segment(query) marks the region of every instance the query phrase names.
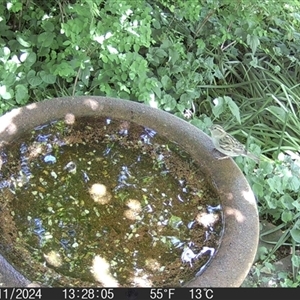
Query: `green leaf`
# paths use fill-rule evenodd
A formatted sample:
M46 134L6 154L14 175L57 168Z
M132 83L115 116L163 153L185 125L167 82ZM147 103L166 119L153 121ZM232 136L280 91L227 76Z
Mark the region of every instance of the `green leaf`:
M270 189L275 192L278 192L283 193L282 189L282 185L281 178L278 176L273 176L275 177L269 178L265 181L269 184Z
M131 47L131 45L128 41L126 44L125 42L124 48L125 52L129 52Z
M161 25L159 21L154 18L152 22L153 27L156 29L160 29L161 27Z
M283 212L282 212L281 216L281 220L286 223L287 223L293 220L293 213L289 211L285 211Z
M126 87L126 85L119 82L118 85L119 86L121 91L125 91L126 93L130 94L130 90Z
M6 63L9 57L11 52L9 48L8 47L4 47L0 49L0 61L3 61L1 62Z
M174 49L170 49L169 52L170 62L173 64L175 64L178 60L180 57L179 52Z
M41 33L38 37L38 42L40 47L46 47L46 48L51 46L53 42L53 40L55 36L56 35L52 32L45 32Z
M295 200L292 204L297 210L298 211L300 211L300 201L299 200Z
M16 77L14 73L9 73L11 72L7 73L6 73L3 81L3 85L7 86L5 87L7 88L11 86L15 83L16 79Z
M298 255L292 255L292 256L291 260L294 267L299 268L300 266L300 256Z
M125 91L121 91L119 94L119 96L121 99L125 99L129 100L130 98L130 94L126 93Z
M274 106L270 106L266 109L270 112L280 120L280 121L285 122L287 116L287 112L281 107Z
M294 208L293 204L294 200L289 194L286 194L281 197L280 198L280 202L282 205L282 207L288 210L292 210Z
M164 110L168 111L172 111L176 107L177 103L175 99L171 96L169 95L165 95L162 100L162 104L164 104Z
M213 100L214 105L215 105L212 109L213 115L217 118L223 113L225 109L224 105L224 101L223 97L218 97Z
M134 44L133 47L135 52L138 52L140 50L140 46L138 44Z
M7 5L8 10L11 10L12 12L16 13L22 10L22 2L16 1L9 1L8 0Z
M252 51L252 54L255 54L256 51L258 46L260 45L260 41L258 37L257 36L253 36L248 34L247 37L247 43L250 47Z
M121 77L122 81L126 81L128 76L128 74L123 72L121 75Z
M17 85L16 86L16 90L15 94L16 102L19 104L25 104L27 101L29 97L28 92L28 90L26 86L19 84Z
M55 26L54 25L51 21L47 21L43 23L42 23L41 27L46 31L50 32L54 31Z
M56 76L57 74L63 77L69 77L74 75L74 71L72 67L67 62L63 62L56 66L58 67L56 69L54 73Z
M27 80L29 84L33 87L35 87L41 84L42 83L42 79L38 76L36 76L36 72L34 70L30 70L27 75Z
M69 40L67 40L63 42L64 47L65 46L69 46L71 43L71 41Z
M26 58L24 64L26 67L30 67L36 62L37 56L35 52L31 52Z
M11 89L7 89L7 87L5 86L0 86L0 95L3 99L8 100L12 98L13 98L13 91Z
M258 62L259 62L257 57L252 57L252 60L250 62L250 66L255 67L253 68L258 68L259 66Z
M168 56L167 52L160 48L156 48L155 50L154 48L153 55L154 56L155 56L160 59Z
M108 54L107 57L108 58L110 62L114 62L117 61L118 56L115 54Z
M178 104L177 103L176 108L177 108L179 112L181 112L180 116L181 114L182 116L182 112L183 114L186 109L186 105Z
M275 209L273 210L277 209L276 212L279 212L278 207L278 202L276 198L275 198L273 193L271 193L268 191L267 191L268 193L265 192L262 197L265 199L267 204L270 209ZM274 214L275 219L277 220L279 218L278 213L277 213L276 217Z
M86 67L82 70L81 69L80 75L80 77L81 81L86 85L84 86L88 86L90 77L90 69L87 67Z
M230 110L233 115L237 120L239 123L240 124L241 124L240 113L239 107L236 104L231 97L225 96L224 95L225 104L226 102Z
M136 73L134 72L129 72L128 74L130 79L133 80L134 80L135 76L136 78Z
M265 161L261 161L261 164L260 165L264 175L268 175L271 174L274 170L274 164L273 162Z
M192 101L191 96L191 94L189 93L183 93L180 97L180 104L182 104L186 106L186 108L190 108L191 106Z
M161 86L157 84L152 88L152 89L154 93L155 93L158 98L161 98L161 94L162 90L161 92Z
M169 90L172 86L172 81L169 76L165 75L164 75L161 80L163 88L166 90Z
M252 186L253 191L258 197L262 197L264 194L264 192L263 185L262 185L258 183L254 183Z
M107 64L108 60L107 56L103 55L105 54L101 54L100 57L105 64L106 62Z
M190 123L199 128L203 130L205 128L207 128L207 125L201 120L197 118L195 118L191 120Z
M24 40L22 36L18 35L16 37L17 40L22 46L27 48L31 46L31 43L25 40L25 38Z
M40 76L43 82L47 83L48 84L54 84L56 81L56 76L52 74L50 74L44 71L42 71L38 73Z
M300 231L298 227L294 226L291 230L290 232L292 237L294 241L298 244L300 243Z
M292 177L289 182L289 186L291 190L296 192L299 191L300 185L300 180L296 177Z

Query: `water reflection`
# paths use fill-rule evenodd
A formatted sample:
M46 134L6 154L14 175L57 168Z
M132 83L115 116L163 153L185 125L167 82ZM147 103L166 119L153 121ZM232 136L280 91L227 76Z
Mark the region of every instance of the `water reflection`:
M68 130L61 122L53 123L49 126L39 126L29 140L19 145L19 170L8 177L1 176L0 188L14 185L15 203L19 210L15 221L24 239L30 240L30 247L35 249L36 260L45 259L50 267L60 268L63 275L91 279L91 263L98 256L105 260L120 282L125 285L141 282L142 276L148 276L149 282L169 285L180 284L189 279L207 265L217 249L221 230L221 209L216 198L209 198L210 204L203 204L204 199L203 195L211 195L191 159L174 145L165 142L150 128L135 127L132 123L105 118L95 124L86 123ZM161 271L152 273L148 270L155 267ZM38 244L34 244L33 236L38 237ZM7 164L6 156L2 155L4 164Z

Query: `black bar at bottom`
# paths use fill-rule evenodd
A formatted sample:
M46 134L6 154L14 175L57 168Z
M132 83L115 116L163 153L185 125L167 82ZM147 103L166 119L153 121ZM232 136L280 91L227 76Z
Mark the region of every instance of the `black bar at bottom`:
M65 300L67 299L100 300L200 300L225 299L231 297L245 297L249 298L254 297L263 297L267 295L269 298L281 296L287 298L295 299L296 295L299 297L299 289L290 289L278 288L274 289L266 288L185 288L0 288L0 300L37 300Z

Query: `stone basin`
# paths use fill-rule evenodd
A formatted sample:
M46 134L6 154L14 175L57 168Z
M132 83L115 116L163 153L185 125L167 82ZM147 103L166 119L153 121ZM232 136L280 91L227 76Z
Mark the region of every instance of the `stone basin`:
M73 97L57 98L28 105L24 107L15 109L0 118L0 147L7 145L29 130L39 125L58 119L64 119L69 122L79 117L109 116L120 119L131 121L143 126L151 128L170 140L179 144L196 162L220 197L224 218L224 232L220 246L214 258L203 274L190 281L186 286L191 287L239 287L247 275L254 260L258 244L259 234L259 222L256 201L249 185L242 173L233 160L229 158L218 160L222 155L215 151L209 136L189 123L166 112L138 103L130 101L96 96L84 96L80 97ZM15 269L4 257L0 255L0 270L8 286L27 286L32 282ZM0 240L0 253L2 248Z

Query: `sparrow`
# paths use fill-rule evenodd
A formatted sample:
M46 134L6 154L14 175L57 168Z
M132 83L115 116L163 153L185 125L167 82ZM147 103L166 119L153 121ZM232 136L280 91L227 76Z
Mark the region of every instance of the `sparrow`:
M208 129L210 129L211 135L212 140L215 147L218 151L226 155L226 157L230 157L243 156L248 157L258 163L259 163L259 157L253 154L248 151L247 150L243 144L242 144L232 136L225 131L220 125L213 125Z

